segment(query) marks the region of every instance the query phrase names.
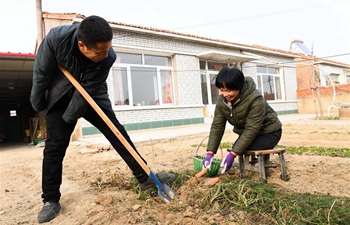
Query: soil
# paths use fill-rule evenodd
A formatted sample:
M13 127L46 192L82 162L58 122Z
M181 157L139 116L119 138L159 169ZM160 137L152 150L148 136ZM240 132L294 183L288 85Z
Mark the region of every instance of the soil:
M81 224L85 225L100 224L182 224L249 224L249 215L242 212L236 212L229 215L223 215L214 211L202 210L198 204L189 204L187 197L194 188L203 188L210 178L201 178L198 184L192 185L188 182L176 190L179 196L168 204L164 204L157 195L146 200L140 200L138 194L132 190L132 175L124 162L113 149L107 150L84 152L89 147L77 142L72 142L69 147L64 161L61 205L62 207L56 218L47 224ZM37 215L42 206L41 197L41 164L43 147L25 146L21 148L0 151L0 163L1 176L0 191L1 195L0 214L0 224L6 225L13 224L37 224ZM268 178L268 183L287 191L315 193L329 195L350 197L350 158L315 156L309 154L297 155L286 153L285 156L288 173L292 179L286 182L280 179L280 172L278 168L272 169L271 174ZM167 171L193 170L193 159L198 145L208 134L204 133L192 136L176 138L154 142L135 143L138 149L154 172ZM349 123L338 124L319 121L297 121L283 124L283 135L279 144L289 146L315 146L349 148L350 142ZM233 141L238 137L231 132L225 132L222 142ZM259 175L255 173L249 173L248 179L259 180ZM234 179L240 179L236 172L224 175L230 176ZM198 153L204 155L205 150L200 148ZM278 161L277 156L272 155L270 159Z

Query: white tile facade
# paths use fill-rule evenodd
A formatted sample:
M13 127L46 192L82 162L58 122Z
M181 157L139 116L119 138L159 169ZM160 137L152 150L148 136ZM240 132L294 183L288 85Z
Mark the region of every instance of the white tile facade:
M153 54L167 55L172 57L172 61L174 81L174 105L138 108L132 109L119 109L115 106L115 112L118 119L122 124L134 124L146 122L163 121L197 118L203 118L203 110L199 64L200 59L196 55L210 50L234 54L239 54L241 50L224 43L221 46L217 44L195 40L185 40L176 38L144 33L128 32L114 29L113 47L118 51L122 50L132 53L139 52ZM286 102L282 102L270 103L276 111L297 110L296 89L296 80L295 69L290 62L294 60L288 57L268 55L254 52L264 57L257 61L262 62L274 63L278 62L283 69L284 73ZM256 80L256 63L243 63L242 66L244 74L252 77ZM112 102L114 102L113 85L113 77L109 76L107 82L109 89L109 94ZM83 120L82 127L93 127L88 122Z

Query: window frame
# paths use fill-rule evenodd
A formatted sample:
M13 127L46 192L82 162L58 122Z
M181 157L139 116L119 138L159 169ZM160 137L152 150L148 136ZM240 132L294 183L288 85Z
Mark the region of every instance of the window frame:
M281 101L285 100L284 88L283 75L282 77L283 72L283 68L263 65L258 65L256 66L257 80L257 88L267 101ZM274 99L269 99L264 93L263 76L272 76L273 78L273 89ZM265 72L259 72L259 68L265 68ZM276 85L276 81L277 77L279 80L279 85ZM276 71L276 73L270 73L271 69ZM279 96L280 94L280 98L276 98ZM261 88L261 90L258 89Z
M344 70L345 78L345 84L350 84L350 69L348 70Z
M327 75L326 83L326 87L327 86L337 85L340 84L340 74L335 73L331 73Z
M219 67L220 66L225 66L226 64L228 68L233 66L233 64L224 62L212 61L204 60L200 60L199 64L200 64L201 87L203 88L201 89L202 95L202 103L205 105L216 105L217 99L213 99L212 86L213 79L210 77L213 75L217 75L220 70L225 67ZM209 69L209 64L215 64L220 65L218 66L216 70L214 65L214 69ZM202 79L203 76L205 76L206 86L206 88L204 89ZM219 95L219 91L220 90L215 87L217 90L217 95ZM203 99L206 95L207 99ZM207 91L204 94L203 91ZM215 80L214 82L214 87L215 85ZM206 67L204 69L203 65L204 66Z
M152 54L144 53L129 53L129 52L125 54L130 54L141 55L142 59L141 64L123 63L117 61L113 64L112 68L113 84L113 89L116 88L115 78L114 77L113 70L117 68L121 69L122 68L126 68L127 85L129 101L129 105L120 105L116 104L117 100L114 98L113 107L119 108L150 107L154 107L168 105L175 105L174 82L174 76L172 64L172 57L168 56ZM153 104L149 104L151 100L144 104L138 105L132 101L134 101L134 95L132 86L132 67L137 67L150 68L155 69L155 75L157 79L156 83L157 87L153 87L153 91L157 91L158 99L155 99ZM171 99L171 103L166 103L164 98L166 93L163 94L162 78L162 72L167 72L165 71L169 71L171 76L170 81ZM160 57L164 57L168 59L168 66L152 65L145 65L145 55L150 56ZM121 51L120 52L116 51L116 54L125 53Z

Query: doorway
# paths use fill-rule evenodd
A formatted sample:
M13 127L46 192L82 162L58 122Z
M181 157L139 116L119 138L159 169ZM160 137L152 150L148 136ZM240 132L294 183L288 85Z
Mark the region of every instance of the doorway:
M4 129L5 137L5 142L15 142L22 141L23 135L22 125L21 106L20 104L5 104L3 110L4 125L5 131Z
M217 101L219 95L219 91L216 87L215 84L215 80L217 73L208 71L205 73L201 73L201 80L202 96L202 100L204 105L214 105L218 102Z

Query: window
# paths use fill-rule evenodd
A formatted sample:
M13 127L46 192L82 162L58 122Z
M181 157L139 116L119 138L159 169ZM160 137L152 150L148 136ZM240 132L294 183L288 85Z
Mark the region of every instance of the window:
M113 66L112 71L114 82L114 89L115 105L129 105L129 94L128 85L127 72L127 68L125 67L114 67Z
M115 105L119 106L123 105L130 106L144 106L166 104L173 103L173 95L172 74L171 59L170 57L141 54L125 53L117 53L117 61L115 65L112 69L115 101Z
M349 84L350 82L350 70L346 70L344 71L346 78L346 83Z
M218 99L219 94L219 90L216 88L215 84L215 80L216 76L221 69L227 67L229 67L229 64L227 63L212 62L206 61L200 61L201 77L201 82L202 100L204 105L207 105L216 104Z
M16 110L10 110L10 117L16 117L17 115L17 114Z
M280 100L282 99L281 88L281 79L278 68L259 66L257 68L257 86L258 90L262 93L266 100Z
M334 85L339 84L339 74L337 74L331 73L326 79L326 85L328 86L332 85L333 82Z
M217 74L209 74L210 82L210 90L212 102L212 104L216 104L219 96L219 91L218 89L215 85L215 81Z
M219 71L223 68L228 67L228 64L226 63L210 62L206 62L208 63L208 70Z
M204 105L208 105L208 92L207 88L208 90L207 83L207 78L205 73L203 74L202 72L201 77L201 84L202 100Z
M117 53L117 61L121 63L130 64L142 64L142 55L140 54L121 53Z

